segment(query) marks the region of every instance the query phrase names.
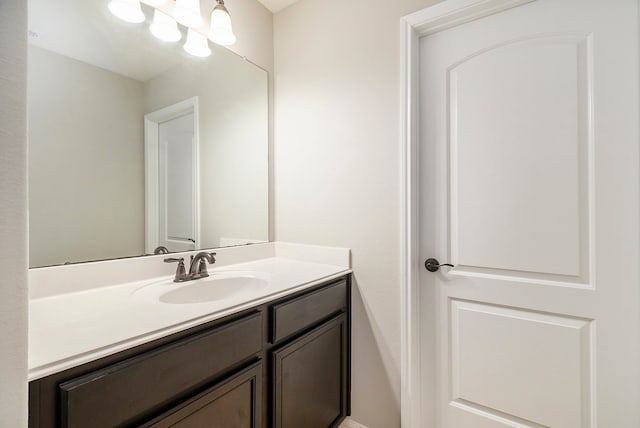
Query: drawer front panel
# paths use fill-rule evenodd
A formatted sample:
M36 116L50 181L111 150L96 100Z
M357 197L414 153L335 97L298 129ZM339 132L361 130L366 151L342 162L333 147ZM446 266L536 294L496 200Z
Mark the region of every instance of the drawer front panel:
M245 318L157 349L64 383L59 386L61 394L61 425L68 428L101 427L114 427L133 423L158 411L168 404L176 401L179 396L207 383L209 379L226 369L260 352L262 345L262 313L256 313Z
M346 311L347 307L347 289L346 280L343 279L332 285L279 304L272 306L272 314L271 343L275 343L299 331L340 311Z

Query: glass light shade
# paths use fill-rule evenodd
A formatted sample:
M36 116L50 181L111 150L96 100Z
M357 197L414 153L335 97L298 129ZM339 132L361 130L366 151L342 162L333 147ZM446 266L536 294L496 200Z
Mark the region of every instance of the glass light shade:
M177 0L176 5L174 11L174 15L177 21L184 25L188 27L196 27L202 24L202 20L200 10L200 0Z
M150 28L152 34L159 39L168 42L176 42L183 36L178 29L175 19L164 13L156 9L154 13L154 18Z
M208 45L208 42L206 37L194 30L190 28L187 35L187 40L184 46L184 50L190 54L199 57L207 57L212 53Z
M112 0L108 5L110 12L115 16L127 22L134 23L139 23L145 21L145 16L142 11L139 0Z
M227 46L234 44L236 41L236 37L233 32L230 16L225 6L219 3L214 9L211 15L211 27L209 37L213 42L220 45Z
M150 6L155 7L159 6L166 2L166 0L142 0L142 2Z

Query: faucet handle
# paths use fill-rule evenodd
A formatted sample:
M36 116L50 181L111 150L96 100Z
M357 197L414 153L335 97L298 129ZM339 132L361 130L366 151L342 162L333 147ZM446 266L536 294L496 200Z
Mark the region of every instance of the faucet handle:
M189 280L185 267L184 262L184 258L180 257L181 258L165 258L164 261L166 263L178 263L174 279L174 282L183 282Z
M210 257L206 259L205 258L201 258L198 266L198 275L201 277L207 277L209 276L207 268L207 261L209 264L213 264L217 261L215 260L216 253L212 252L208 254Z
M207 267L207 261L204 259L200 259L198 266L198 270L197 275L198 278L204 278L209 276L208 270Z

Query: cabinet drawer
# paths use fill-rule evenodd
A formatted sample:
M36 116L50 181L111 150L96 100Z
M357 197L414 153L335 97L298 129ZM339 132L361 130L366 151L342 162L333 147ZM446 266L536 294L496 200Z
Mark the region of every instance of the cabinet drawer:
M262 346L262 324L261 313L256 313L247 317L159 348L64 383L60 384L61 426L71 428L96 428L121 426L138 422L147 418L196 388L204 385L213 377L226 369L259 353Z
M347 306L347 289L346 280L343 279L334 284L287 301L272 306L271 311L272 320L271 327L271 343L275 343L299 331L340 311L346 310Z
M258 362L250 367L232 376L190 399L148 423L141 426L141 428L166 428L173 427L177 428L198 427L235 427L258 428L262 427L261 419L262 411L262 363Z

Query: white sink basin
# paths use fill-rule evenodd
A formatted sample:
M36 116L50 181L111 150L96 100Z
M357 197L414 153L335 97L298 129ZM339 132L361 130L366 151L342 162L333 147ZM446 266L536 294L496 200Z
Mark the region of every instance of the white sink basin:
M184 284L182 287L161 294L159 300L166 303L178 304L191 303L197 303L216 300L222 300L240 294L266 287L269 283L265 280L260 278L246 277L236 277L218 278L214 276Z
M175 283L170 279L156 282L136 290L133 294L139 298L171 304L193 304L227 300L236 296L259 292L269 286L269 278L266 274L258 272L232 271L228 272L210 272L210 277L181 283Z

